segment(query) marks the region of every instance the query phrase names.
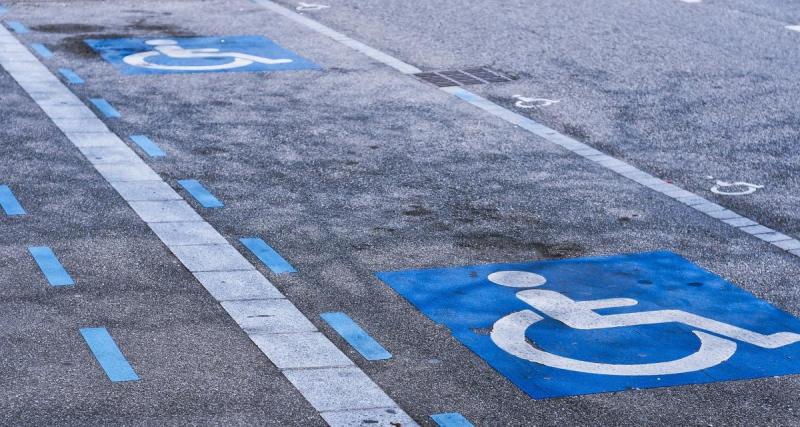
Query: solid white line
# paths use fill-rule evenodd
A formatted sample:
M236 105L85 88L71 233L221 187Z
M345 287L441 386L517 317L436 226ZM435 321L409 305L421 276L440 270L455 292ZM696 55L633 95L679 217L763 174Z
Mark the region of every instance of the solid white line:
M602 152L546 126L512 111L467 90L459 87L445 87L440 89L510 123L520 127L550 142L562 147L622 176L662 194L705 214L712 218L737 228L760 225L758 234L742 230L790 254L800 257L800 251L796 250L800 243L797 239L781 234L691 192L653 176L621 160L609 156ZM373 59L397 70L404 74L414 74L422 71L415 67L389 55L355 40L320 23L268 0L251 0L255 3L263 6L267 9L292 20L364 54ZM776 233L788 239L777 241L771 240Z
M391 421L407 426L417 425L398 405L313 325L305 316L220 234L206 222L133 151L119 138L30 52L4 28L0 25L0 65L10 74L72 142L181 262L216 299L262 351L271 360L330 425L341 425L342 415L369 412L381 408ZM314 361L313 369L300 368L286 361ZM44 99L62 99L64 103L47 103ZM263 350L264 343L270 343L271 349Z

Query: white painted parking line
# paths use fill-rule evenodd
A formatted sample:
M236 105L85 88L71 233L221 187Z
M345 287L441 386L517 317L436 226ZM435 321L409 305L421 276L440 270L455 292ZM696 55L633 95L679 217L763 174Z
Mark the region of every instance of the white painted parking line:
M346 426L361 413L381 413L387 424L416 425L398 405L315 328L313 324L231 245L203 219L133 151L104 125L88 107L81 104L69 106L69 113L47 107L42 109L75 146L83 152L97 171L106 179L198 280L221 304L258 346L270 345L269 350L263 350L268 357L272 356L284 375L319 412L323 419L333 426ZM37 103L52 99L73 100L75 95L15 38L0 25L0 64ZM287 360L314 361L314 369L292 367Z
M785 27L785 28L792 31L800 32L800 25L789 25Z
M343 367L286 370L286 375L299 391L304 393L309 402L320 412L331 411L343 411L354 407L369 408L386 408L392 406L393 402L383 393L379 391L365 373L355 366Z
M211 225L204 221L191 222L189 221L174 222L154 223L150 224L151 228L164 243L173 246L192 245L227 244L226 239L215 230Z
M278 368L285 369L319 368L337 366L352 366L351 361L320 332L296 333L292 340L286 340L279 334L255 334L250 337ZM299 353L308 354L312 357L299 359L294 356ZM327 348L326 352L311 352L312 349Z
M440 90L459 98L483 110L563 148L633 181L645 186L736 228L741 228L735 220L741 219L753 224L757 223L689 191L655 177L623 161L607 155L587 145L533 120L507 109L461 87L441 87ZM268 0L251 0L265 8L358 51L375 60L406 74L415 74L421 72L418 68L362 43L307 17ZM744 230L749 234L757 235L775 231L769 229L762 233L754 233ZM788 250L791 255L800 256L800 251ZM787 250L774 242L770 242L779 249ZM724 215L718 212L725 211Z
M214 298L219 301L252 300L277 299L283 298L283 296L261 273L256 270L251 270L247 271L194 272L194 275L199 281Z

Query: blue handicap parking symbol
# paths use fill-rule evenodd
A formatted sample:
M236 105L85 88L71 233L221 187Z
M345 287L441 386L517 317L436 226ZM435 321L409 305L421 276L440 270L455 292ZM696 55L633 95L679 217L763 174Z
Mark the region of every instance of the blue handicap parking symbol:
M533 398L543 398L686 384L692 384L800 373L800 320L780 310L671 252L655 252L619 256L389 272L379 273L378 277L402 295L434 321L449 327L455 337Z
M88 39L84 41L105 59L125 74L155 74L217 72L258 72L311 69L319 69L317 65L262 36L219 36L215 37L156 38Z

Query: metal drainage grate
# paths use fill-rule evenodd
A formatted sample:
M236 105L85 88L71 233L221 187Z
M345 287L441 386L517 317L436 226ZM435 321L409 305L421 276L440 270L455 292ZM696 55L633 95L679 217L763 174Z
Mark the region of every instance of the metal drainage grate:
M493 83L507 82L515 79L495 70L484 67L481 68L476 68L456 70L429 72L418 73L414 75L425 81L440 87L446 87Z

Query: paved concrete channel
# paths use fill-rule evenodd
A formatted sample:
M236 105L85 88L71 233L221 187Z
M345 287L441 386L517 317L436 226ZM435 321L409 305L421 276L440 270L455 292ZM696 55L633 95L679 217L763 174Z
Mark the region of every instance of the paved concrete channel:
M800 365L797 222L797 64L800 12L792 2L676 1L391 2L339 0L321 3L256 0L0 1L0 406L0 425L378 425L395 426L652 425L797 425ZM486 67L513 80L443 90L411 74ZM513 345L502 335L535 315ZM594 316L582 324L575 313Z

